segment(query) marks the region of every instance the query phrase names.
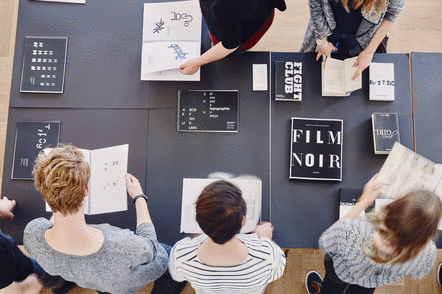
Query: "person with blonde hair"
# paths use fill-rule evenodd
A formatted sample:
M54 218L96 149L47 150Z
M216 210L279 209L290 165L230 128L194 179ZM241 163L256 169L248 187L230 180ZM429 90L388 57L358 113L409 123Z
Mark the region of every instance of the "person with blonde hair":
M81 287L93 289L102 292L123 294L137 292L147 284L163 275L167 271L168 257L166 250L157 240L156 232L148 211L147 198L143 193L140 182L133 176L128 173L125 177L128 194L132 197L136 208L137 226L135 233L127 229L123 229L106 224L90 225L86 224L84 212L85 200L89 193L90 166L84 159L82 152L72 145L62 146L53 149L47 154L41 152L36 160L33 171L34 177L34 184L37 190L41 191L43 198L53 211L53 217L49 220L42 218L35 219L26 226L24 234L24 244L26 249L45 271L53 275L59 275L65 279L74 282Z
M360 213L370 206L374 201L383 185L376 182L375 176L365 185L363 193L355 207L322 234L319 240L319 245L325 252L324 262L326 271L324 281L314 270L308 273L306 279L306 287L310 294L344 293L349 294L370 294L374 292L375 288L392 283L406 275L414 279L420 279L427 275L432 268L436 259L437 252L434 240L437 234L437 228L442 212L442 202L434 193L423 190L412 191L384 207L376 214L370 214L358 217Z
M386 52L386 43L382 50L377 51L379 46L384 40L391 27L403 9L406 0L308 0L310 11L310 17L301 47L300 52L317 52L317 61L322 55L324 63L329 56L330 58L332 50L338 53L346 53L357 58L353 66L358 68L352 79L354 79L360 75L364 69L368 67L372 59L375 52Z
M286 259L281 248L272 241L273 226L269 223L257 225L254 234L239 234L241 227L245 225L247 208L240 189L230 182L223 180L219 180L205 187L196 202L196 219L204 234L193 238L188 237L176 243L171 252L169 266L169 270L173 278L178 281L189 281L197 294L212 293L220 294L263 293L267 284L281 277L284 271Z

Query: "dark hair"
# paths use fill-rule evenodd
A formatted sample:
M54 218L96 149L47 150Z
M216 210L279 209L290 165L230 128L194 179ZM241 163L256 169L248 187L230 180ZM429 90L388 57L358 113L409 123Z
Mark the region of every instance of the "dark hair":
M397 255L389 259L380 258L378 254L367 255L376 261L383 263L390 261L393 263L403 263L416 257L424 246L432 239L436 238L438 225L442 212L442 203L438 196L431 192L423 190L418 190L409 193L386 206L381 210L379 214L374 216L371 220L379 234L393 246L396 248Z
M242 197L242 193L240 189L231 183L223 180L219 180L206 186L198 198L196 204L196 219L202 231L212 239L216 244L223 244L230 240L240 231L242 224L242 220L246 213L246 203Z

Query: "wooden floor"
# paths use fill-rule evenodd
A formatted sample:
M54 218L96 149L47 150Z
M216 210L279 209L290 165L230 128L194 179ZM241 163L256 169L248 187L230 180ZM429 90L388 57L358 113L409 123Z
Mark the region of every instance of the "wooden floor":
M390 40L388 46L388 53L433 52L442 52L442 0L407 0L404 10L390 32ZM0 0L0 192L1 190L1 177L3 170L3 163L9 101L11 86L12 67L14 54L15 34L18 11L18 0ZM282 13L277 11L274 23L262 40L252 49L255 51L295 52L299 50L309 15L307 0L286 0L288 9ZM265 293L296 293L306 293L304 283L305 274L312 269L317 270L322 276L324 272L322 256L318 249L286 249L287 257L287 265L284 276L277 281L269 285ZM408 294L423 293L427 294L442 293L436 278L436 267L426 278L420 281L413 281L407 278L399 281L395 284L377 289L375 293ZM76 288L69 293L95 293L95 291ZM149 293L152 286L150 284L138 293ZM442 250L439 250L436 265L442 262ZM195 293L188 284L182 293ZM3 289L0 293L10 293L7 289ZM14 195L1 195L14 199ZM41 293L49 293L52 291L44 291ZM13 154L6 154L7 157Z

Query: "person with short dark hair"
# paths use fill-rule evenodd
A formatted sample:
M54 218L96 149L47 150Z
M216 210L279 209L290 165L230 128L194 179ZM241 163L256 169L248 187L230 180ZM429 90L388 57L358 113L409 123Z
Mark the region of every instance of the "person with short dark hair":
M171 252L169 264L169 270L173 278L177 281L189 281L192 286L198 294L205 293L263 293L267 284L281 277L284 271L286 259L281 249L272 240L273 227L269 222L257 226L254 234L239 234L241 227L245 225L247 208L240 189L228 181L221 180L212 183L204 188L196 203L196 219L204 234L192 239L188 237L176 243Z
M365 186L363 193L358 204L340 220L325 231L319 239L319 247L325 250L324 261L326 272L323 282L317 272L312 271L307 274L306 281L306 286L309 293L333 294L337 293L356 294L370 294L374 292L375 288L392 283L406 275L414 279L420 279L427 275L432 268L436 259L437 252L434 240L437 233L437 228L442 212L442 202L434 193L423 190L412 191L384 207L377 213L358 217L360 213L372 204L382 188L382 184L377 182L374 176Z

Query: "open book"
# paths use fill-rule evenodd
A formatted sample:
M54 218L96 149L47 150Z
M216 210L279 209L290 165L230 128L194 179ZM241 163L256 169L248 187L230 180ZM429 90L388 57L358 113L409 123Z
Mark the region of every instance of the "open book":
M340 60L332 58L327 58L327 61L321 65L322 84L322 96L349 96L353 90L357 90L362 88L362 75L359 75L353 82L351 79L358 68L352 67L357 57L353 57L345 60Z
M410 191L422 189L429 190L442 197L442 165L433 163L433 162L416 153L397 142L396 141L393 147L385 162L377 176L377 181L388 184L383 187L378 198L395 199L405 195Z
M190 76L182 74L176 69L181 65L200 56L201 52L201 32L202 18L198 1L192 0L187 1L152 3L144 3L143 38L141 65L141 80L200 80L200 71Z
M180 233L190 233L194 234L203 233L196 220L196 201L204 188L211 183L220 180L218 179L199 179L183 178L182 204ZM242 192L242 196L245 201L247 206L246 223L241 229L240 233L245 233L252 232L260 219L261 213L262 181L258 179L248 179L239 177L226 180L238 186Z
M90 164L91 175L89 183L89 196L86 198L85 215L91 215L122 211L127 211L127 192L125 178L127 172L128 154L129 144L93 150L80 149L83 153L85 160ZM46 203L46 211L51 212L50 208ZM49 153L51 149L45 149L45 152Z

